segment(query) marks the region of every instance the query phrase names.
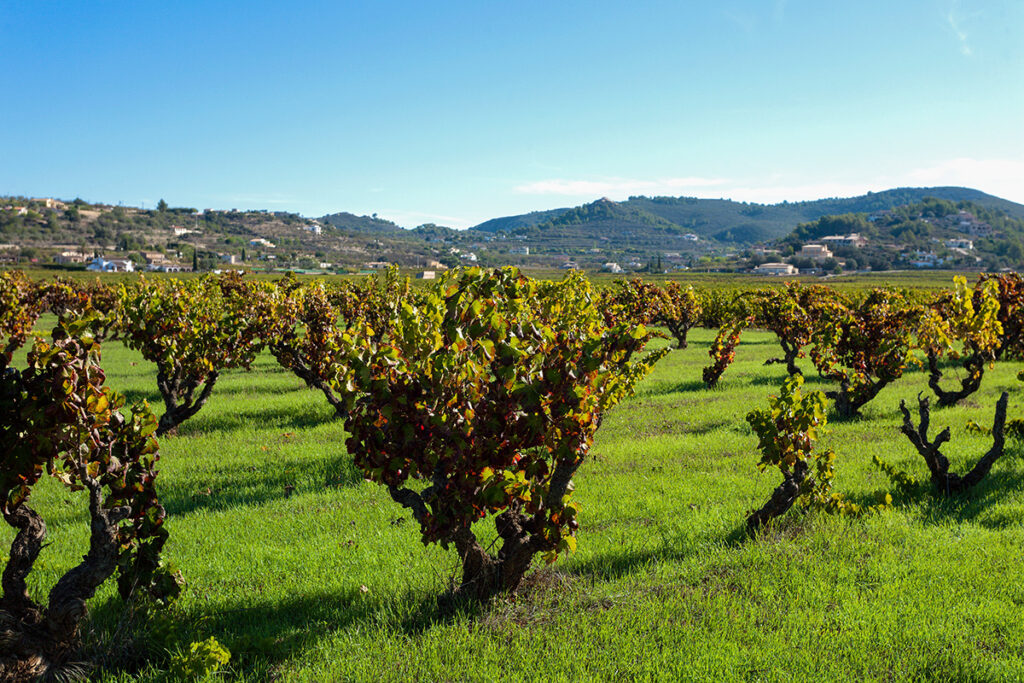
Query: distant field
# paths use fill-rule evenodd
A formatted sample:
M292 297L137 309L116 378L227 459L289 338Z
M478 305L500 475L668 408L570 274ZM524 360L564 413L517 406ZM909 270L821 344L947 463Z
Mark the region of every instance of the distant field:
M977 276L976 272L965 273L939 270L918 270L914 271L894 271L822 278L814 276L776 277L737 273L705 273L682 271L665 274L615 274L588 271L587 276L594 283L605 284L618 280L635 277L658 282L676 281L698 287L714 288L757 287L780 284L792 280L809 284L816 283L827 284L842 289L859 289L875 287L894 287L914 289L937 289L950 286L954 276L963 275L973 281ZM139 273L97 273L80 270L32 269L25 271L35 279L51 279L56 276L89 281L99 279L104 282L130 281L139 278ZM556 269L522 269L525 274L538 279L559 280L565 275L565 271ZM186 279L203 275L190 273L145 273L145 277ZM362 279L366 275L299 275L299 279ZM284 276L284 272L264 272L254 271L250 274L257 279L277 279ZM402 275L413 277L418 270L403 269ZM428 282L414 279L414 284Z
M806 680L1021 680L1024 673L1024 449L1013 441L986 481L963 500L896 497L893 510L857 519L794 511L766 536L749 541L742 532L745 513L765 501L779 474L757 472L756 440L742 418L782 383L784 368L761 364L777 351L772 334L748 332L719 389L705 390L699 380L713 330L693 330L690 349L670 352L632 398L609 413L575 482L582 509L578 551L550 567L539 568L524 593L476 612L442 612L437 602L457 571L455 553L421 545L415 523L380 487L362 480L345 452L343 431L325 400L263 355L251 373L227 372L204 410L162 443L160 490L170 518L166 555L187 577L185 593L141 642L126 648L118 635L116 593L110 581L92 602L91 653L113 667L98 675L102 681L165 681L168 653L213 635L233 652L230 666L216 680L359 681ZM884 391L856 422L832 423L822 445L838 451L837 489L859 503L873 503L893 487L870 463L875 452L923 477L925 466L898 429L898 402L926 389L924 373L917 370ZM33 576L36 598L87 549L84 498L48 480L33 497L50 525L50 541ZM950 455L961 466L988 448L989 438L964 432L968 418L990 425L998 392L1010 390L1010 418L1024 415L1016 364L999 364L966 406L933 412L933 431L951 425ZM134 352L109 342L102 356L110 384L133 400L146 399L160 409L153 369ZM148 652L152 663L132 670L137 657ZM3 526L0 541L10 544L10 530ZM807 388L825 387L810 376Z

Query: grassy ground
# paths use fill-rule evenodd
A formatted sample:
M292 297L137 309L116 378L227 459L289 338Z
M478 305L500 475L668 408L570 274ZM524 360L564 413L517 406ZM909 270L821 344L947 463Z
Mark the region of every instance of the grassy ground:
M1014 443L986 481L963 500L935 501L925 491L913 498L898 495L890 511L857 519L795 512L757 541L741 534L745 513L764 502L779 478L777 472L757 473L754 437L742 418L784 380L782 366L761 364L778 350L771 334L748 332L719 389L706 391L698 381L713 331L695 330L690 350L671 352L630 399L607 416L592 455L575 479L582 508L578 552L535 574L522 595L475 612L443 612L436 601L457 571L455 553L421 545L416 526L379 486L364 482L347 460L342 432L325 400L263 356L252 372L225 375L207 407L162 444L160 492L170 515L167 554L189 582L182 598L153 624L146 643L124 644L114 587L107 584L92 602L91 653L110 666L97 675L105 681L167 680L168 654L212 635L232 651L232 661L217 680L537 680L1019 680L1024 677L1024 451ZM837 490L869 504L893 487L870 463L875 452L924 478L924 465L899 430L898 402L926 388L924 373L914 372L866 406L864 419L835 424L821 445L838 451ZM50 540L33 578L36 598L84 553L87 541L82 494L69 494L50 481L32 498L49 522ZM968 418L990 425L998 391L1011 390L1010 417L1024 415L1015 365L1005 364L986 375L982 391L961 407L934 412L932 428L953 427L948 453L960 469L988 448L989 439L964 432ZM115 342L103 351L110 384L133 399L157 400L153 367ZM146 646L151 664L133 663ZM807 388L825 387L810 377Z

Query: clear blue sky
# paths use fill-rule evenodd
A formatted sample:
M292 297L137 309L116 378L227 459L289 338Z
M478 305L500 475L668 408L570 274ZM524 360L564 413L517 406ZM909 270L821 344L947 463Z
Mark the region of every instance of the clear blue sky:
M430 221L462 228L494 216L638 194L688 195L758 201L843 196L901 185L963 184L1024 203L1024 0L785 1L659 2L421 2L77 2L6 0L0 12L1 131L0 192L152 206L161 197L176 206L294 210L310 216L340 210L385 216L409 227Z

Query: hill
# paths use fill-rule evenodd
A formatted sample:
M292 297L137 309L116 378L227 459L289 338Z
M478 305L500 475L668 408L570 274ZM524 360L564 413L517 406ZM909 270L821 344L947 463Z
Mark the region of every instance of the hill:
M408 266L423 265L449 255L446 249L430 245L421 235L375 217L336 212L318 221L290 212L197 210L190 208L171 208L162 203L159 209L147 209L91 203L78 199L67 202L48 198L0 197L0 243L0 263L42 265L56 263L81 267L95 256L132 259L138 268L156 263L181 268L217 269L223 264L245 264L247 268L339 269L361 269L371 262L390 262Z
M849 258L877 269L909 264L919 267L937 266L961 268L995 270L1005 267L1019 268L1024 258L1024 221L998 208L991 208L973 201L956 201L927 197L922 201L888 209L825 216L798 226L786 237L778 242L782 253L796 253L804 243L820 241L830 246L837 257ZM849 241L837 240L832 236L859 235L861 240L855 244Z
M532 226L523 226L512 231L513 235L523 238L547 251L561 251L600 246L611 249L658 249L670 246L678 247L694 243L683 236L687 232L678 225L640 207L604 199L567 210L542 223Z
M919 202L930 196L955 202L970 201L984 208L1001 210L1011 217L1024 219L1024 206L973 189L958 187L934 187L930 188L900 188L848 198L832 198L794 203L764 204L738 202L726 199L701 199L690 197L656 197L634 196L623 202L603 200L571 209L563 209L492 219L471 229L490 233L499 232L532 236L539 233L558 240L614 238L616 232L631 233L631 243L655 242L669 235L697 234L701 239L724 243L752 243L780 238L792 231L797 225L829 215L878 211ZM531 232L531 228L538 228L538 233Z
M473 227L474 230L493 233L498 232L506 232L510 233L519 228L529 227L548 222L571 210L566 207L552 210L536 211L525 214L491 219Z

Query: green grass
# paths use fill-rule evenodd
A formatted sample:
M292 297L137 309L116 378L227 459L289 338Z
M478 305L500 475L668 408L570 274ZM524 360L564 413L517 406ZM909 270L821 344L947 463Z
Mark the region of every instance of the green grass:
M188 584L178 603L156 619L141 642L125 644L117 629L121 604L110 581L90 604L93 616L87 637L93 655L109 664L97 677L105 681L167 680L169 653L212 635L232 651L231 664L216 679L311 681L358 680L564 680L1019 680L1024 677L1024 451L1013 442L986 481L964 499L938 501L925 490L912 499L898 494L890 511L854 519L795 511L756 541L743 536L744 514L765 501L780 475L756 470L755 439L743 418L781 384L785 370L761 363L778 352L772 334L748 332L718 390L705 390L698 380L714 330L694 330L690 349L670 353L630 399L607 415L591 456L576 477L581 526L578 552L536 572L521 595L481 609L441 610L437 600L458 572L455 553L421 545L415 523L379 486L363 481L345 453L343 432L324 399L262 356L251 373L226 373L204 410L161 443L160 492L169 513L168 558L183 571ZM872 503L894 487L870 462L875 453L925 479L924 464L899 431L898 401L926 389L924 373L917 370L883 392L856 421L832 423L821 445L838 451L836 489L858 502ZM32 498L49 523L50 540L32 580L37 599L86 551L85 500L47 480ZM932 433L950 424L954 438L946 450L960 470L989 447L989 439L963 430L968 418L990 425L998 392L1011 390L1010 417L1024 415L1015 364L1000 364L965 406L933 412ZM133 399L157 400L153 368L134 353L112 342L103 349L109 384ZM808 390L827 386L808 371Z

